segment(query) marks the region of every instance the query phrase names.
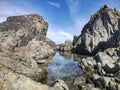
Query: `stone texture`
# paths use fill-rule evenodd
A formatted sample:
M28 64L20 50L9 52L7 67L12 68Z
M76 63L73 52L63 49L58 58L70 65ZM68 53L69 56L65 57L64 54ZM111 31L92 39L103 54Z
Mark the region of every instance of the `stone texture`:
M43 18L37 14L28 14L30 15L25 15L8 17L7 20L7 21L0 23L0 59L0 63L6 66L16 72L26 76L33 76L37 75L43 71L38 67L38 66L37 62L42 59L48 58L50 55L54 54L54 52L52 48L46 43L45 44L47 30L48 26L47 22L45 22Z
M56 46L55 42L51 40L48 38L46 38L46 42L55 50L56 50Z
M54 54L54 50L52 49L50 45L49 45L45 42L48 25L40 15L36 14L28 14L30 15L25 15L8 17L7 20L7 21L0 23L0 65L3 65L1 68L3 67L4 70L4 67L6 72L7 70L7 73L3 71L2 71L0 75L4 77L0 77L0 80L2 80L1 88L0 90L42 90L48 90L48 86L39 84L31 80L32 79L37 81L41 81L39 80L42 79L43 72L44 74L45 72L41 67L43 66L39 65L38 66L39 61L45 59L46 61L47 62L48 57ZM20 77L20 81L19 79Z
M31 79L19 74L12 71L6 67L0 64L0 90L69 90L67 86L64 81L60 80L57 81L59 82L55 82L53 87L51 87L47 85L41 84L40 82L36 82L32 80Z
M32 14L28 15L18 16L9 17L6 19L8 20L0 24L0 45L3 51L3 49L7 50L5 49L10 49L14 50L15 47L18 47L27 45L27 43L33 39L40 41L44 41L45 40L48 26L47 22L45 22L43 18L37 14Z
M90 55L95 55L98 51L103 50L106 48L106 43L110 42L111 43L107 44L107 47L109 47L113 44L114 46L114 43L119 41L119 33L118 33L120 30L120 12L116 9L111 9L107 6L106 5L103 7L93 15L91 16L90 21L86 24L82 30L81 35L77 36L74 37L73 43L74 49L73 47L73 52L81 54Z
M34 81L33 81L30 79L22 75L20 75L16 73L15 73L6 67L0 64L0 90L48 90L48 86L47 85L43 85L39 83L37 83Z
M58 79L53 85L52 87L55 88L51 90L69 90L68 86L66 84L63 80Z

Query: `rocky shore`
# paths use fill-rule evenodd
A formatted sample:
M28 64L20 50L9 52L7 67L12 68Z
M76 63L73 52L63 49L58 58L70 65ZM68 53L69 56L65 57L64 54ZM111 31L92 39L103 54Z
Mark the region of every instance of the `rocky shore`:
M74 78L73 83L75 86L76 90L120 90L120 12L116 8L112 9L106 5L102 7L93 15L91 15L91 17L89 21L83 28L81 34L77 36L75 35L73 39L73 43L71 40L67 40L62 44L56 45L53 41L46 37L47 32L48 28L48 24L43 18L43 17L37 14L31 14L18 16L14 16L8 17L6 21L0 23L0 90L70 90L64 81L59 79L49 85L41 83L46 76L46 69L48 64L52 62L51 60L50 60L57 50L60 52L60 56L64 56L66 60L72 59L71 58L72 53L76 53L73 56L78 63L79 67L78 68L80 67L84 73L84 75L76 78ZM75 87L70 87L73 88Z
M90 55L82 59L81 58L77 58L79 61L79 65L86 75L85 77L80 77L79 79L75 80L75 84L81 85L80 86L81 90L120 90L120 59L119 51L120 53L120 43L119 45L120 40L119 35L120 37L120 13L116 8L112 9L106 5L102 7L100 7L102 8L93 15L91 17L89 21L84 27L80 35L78 36L74 36L73 45L74 48L71 50L75 53L85 55Z
M44 21L43 17L37 14L28 14L30 15L25 15L8 17L7 20L7 21L0 23L0 67L0 90L44 90L69 90L67 86L64 81L60 80L56 81L52 86L44 85L36 81L40 81L44 76L45 71L44 70L42 64L45 64L49 62L49 60L48 60L50 56L54 55L55 51L54 51L50 40L46 39L46 36L48 27L48 23Z

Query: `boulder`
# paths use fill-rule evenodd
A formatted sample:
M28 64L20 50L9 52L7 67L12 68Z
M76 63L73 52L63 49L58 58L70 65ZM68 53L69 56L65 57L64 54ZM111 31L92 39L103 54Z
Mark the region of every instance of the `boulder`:
M44 21L43 17L37 14L27 14L29 15L13 16L9 17L8 16L7 21L0 23L0 59L0 63L9 68L15 72L29 77L38 76L42 73L42 69L38 67L38 66L37 62L41 59L43 59L47 58L54 53L53 49L46 43L45 44L47 30L48 26L48 23Z
M0 47L2 51L5 50L5 51L8 50L14 50L15 46L16 47L26 46L30 40L31 41L33 39L40 41L45 41L46 37L47 30L48 26L47 22L45 22L43 18L37 14L30 14L28 15L15 16L9 17L8 16L7 21L0 23Z
M119 62L118 58L115 58L115 59L103 52L100 52L93 57L84 58L79 62L79 66L84 70L82 71L87 70L86 72L89 72L87 71L91 72L90 71L95 72L96 72L101 75L105 75L109 74L113 75L118 72L119 72L120 68Z

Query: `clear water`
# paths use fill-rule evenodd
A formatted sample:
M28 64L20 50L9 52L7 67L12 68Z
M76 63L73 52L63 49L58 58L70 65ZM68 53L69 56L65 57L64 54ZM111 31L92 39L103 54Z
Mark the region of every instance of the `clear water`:
M60 53L57 52L53 58L52 61L53 59L53 63L48 65L47 72L47 77L48 75L47 82L48 84L53 82L57 79L61 79L65 81L69 87L70 89L71 90L79 90L77 85L76 87L73 83L75 78L82 76L83 74L82 70L79 68L78 63L79 62L75 61L73 55L69 55L69 57L66 55L61 56Z

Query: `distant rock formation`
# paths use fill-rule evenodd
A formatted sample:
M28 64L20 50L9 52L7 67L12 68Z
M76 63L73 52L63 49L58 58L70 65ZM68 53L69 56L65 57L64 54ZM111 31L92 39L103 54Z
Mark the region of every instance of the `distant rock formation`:
M84 27L81 33L81 35L78 36L74 36L73 45L75 47L73 48L73 52L78 53L78 54L84 54L84 55L95 55L98 51L104 50L104 48L106 48L106 41L108 43L108 40L110 43L114 43L115 41L114 40L118 40L118 37L119 35L118 34L119 31L118 30L120 30L120 12L116 8L114 9L109 8L106 4L104 7L101 8L99 11L96 12L95 14L91 16L90 21ZM107 47L110 47L111 46L111 44L107 44ZM111 40L108 39L111 39L112 38L112 41L114 41L114 42L111 42ZM113 34L115 34L116 31L117 36ZM113 36L115 36L113 37ZM117 37L117 39L116 38Z
M71 40L67 39L69 40L65 40L65 42L61 44L57 45L56 49L57 47L57 51L58 50L62 52L66 52L71 51L72 47L72 43Z

